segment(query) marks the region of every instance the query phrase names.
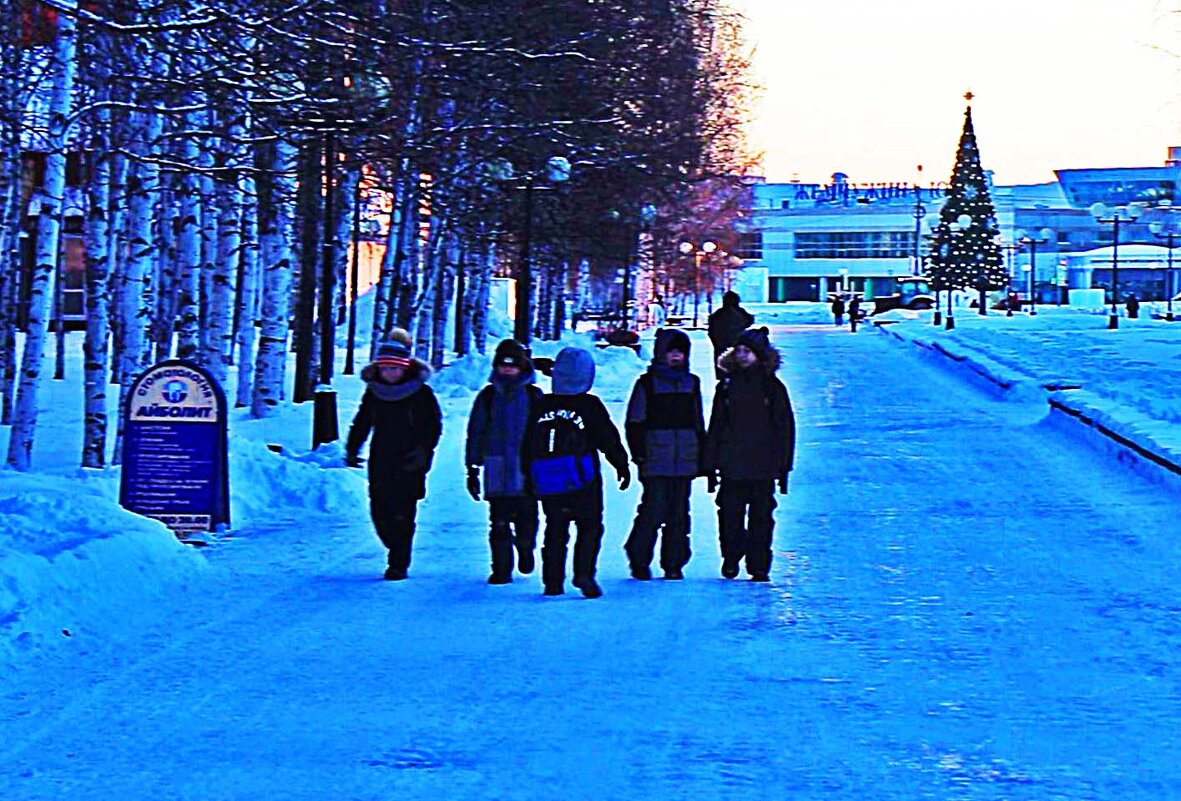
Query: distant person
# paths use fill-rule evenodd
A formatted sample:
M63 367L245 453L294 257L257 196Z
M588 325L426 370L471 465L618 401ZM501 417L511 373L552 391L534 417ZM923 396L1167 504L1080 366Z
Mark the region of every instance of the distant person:
M541 551L544 594L550 597L563 594L571 522L576 526L573 585L587 598L599 598L603 594L594 577L603 534L603 483L599 457L600 451L615 470L621 491L629 486L631 478L626 450L602 400L590 392L596 372L592 353L576 347L565 347L556 356L552 370L552 392L533 400L522 449L523 462L534 494L540 498L545 517L544 540Z
M442 429L441 411L433 392L426 383L432 371L426 363L411 357L409 333L395 328L389 340L378 347L375 361L360 372L366 388L346 441L346 464L353 467L361 466L360 450L372 430L373 439L369 449L368 477L371 516L378 536L388 550L385 580L398 581L408 578L417 505L427 492L425 482Z
M707 333L712 344L715 366L722 355L736 344L739 335L753 324L755 318L740 306L740 296L732 291L727 291L722 297L722 306L709 316ZM716 373L721 376L720 370Z
M830 307L834 319L834 323L837 327L841 327L844 323L843 319L845 311L845 304L843 299L840 295L836 295L833 300Z
M705 431L700 380L689 370L690 338L684 331L672 328L658 331L655 340L655 354L651 364L635 383L627 408L625 432L632 458L637 467L643 492L630 535L625 545L632 578L649 581L657 536L661 537L659 562L666 580L680 580L691 555L690 540L690 492L693 479L701 473Z
M787 390L776 374L781 362L780 353L769 343L767 327L743 331L736 345L720 358L723 375L716 388L708 429L704 464L709 492L718 491L717 501L723 578L732 579L738 576L740 562L745 558L747 572L753 582L769 581L776 484L781 494L788 492L788 476L794 465L795 421Z
M854 295L849 303L848 311L852 333L856 333L858 323L861 318L861 314L860 305L861 301L860 296Z
M512 582L515 545L519 573L528 574L534 571L534 555L539 517L537 499L530 494L521 463L521 448L532 402L544 393L535 385L534 367L524 346L512 339L506 339L497 345L489 383L477 395L469 416L465 452L468 492L478 502L482 496L489 502L491 567L488 584L500 585Z
M665 326L667 319L667 310L660 295L656 295L648 306L649 320L650 325L659 329Z
M1137 319L1139 314L1140 302L1134 293L1130 293L1126 302L1126 308L1128 319Z

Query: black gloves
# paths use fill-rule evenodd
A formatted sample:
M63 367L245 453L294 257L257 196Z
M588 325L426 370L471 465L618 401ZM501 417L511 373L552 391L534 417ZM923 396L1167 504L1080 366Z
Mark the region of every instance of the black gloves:
M625 490L630 486L631 480L630 470L626 466L621 470L617 470L617 476L619 483L619 488L621 491Z
M788 478L789 472L785 470L782 472L777 481L778 485L779 493L786 495L788 492Z
M480 501L481 484L480 483L479 466L472 465L467 467L467 491L474 501Z
M711 470L706 474L707 484L707 493L713 493L718 489L719 483L719 473L715 470Z
M429 464L430 454L426 449L420 448L414 448L406 454L402 465L402 469L409 472L424 472Z
M345 466L357 468L362 466L364 460L356 454L350 453L345 456Z

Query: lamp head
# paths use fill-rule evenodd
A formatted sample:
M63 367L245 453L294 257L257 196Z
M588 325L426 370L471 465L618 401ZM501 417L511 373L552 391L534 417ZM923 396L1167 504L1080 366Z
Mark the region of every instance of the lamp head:
M572 168L570 162L564 156L551 156L546 163L546 171L547 179L552 183L561 183L570 179Z
M679 244L678 248L681 253L687 255L693 252L694 246L691 242L685 241Z
M718 248L717 244L711 241L706 241L702 243L701 248L704 253L709 254L714 252Z
M1089 207L1090 214L1097 220L1107 217L1109 214L1109 210L1107 206L1100 201L1097 201Z
M959 225L961 229L965 229L971 226L972 222L972 217L966 213L958 216L956 221Z

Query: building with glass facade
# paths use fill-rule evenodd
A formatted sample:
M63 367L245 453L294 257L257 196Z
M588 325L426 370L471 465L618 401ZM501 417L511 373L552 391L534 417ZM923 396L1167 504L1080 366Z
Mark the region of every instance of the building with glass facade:
M872 296L891 293L897 278L921 273L929 222L943 205L946 182L920 187L908 182L860 184L837 172L827 184L755 182L753 189L753 214L742 238L744 298L773 302L824 300L830 292L843 290ZM1097 221L1091 210L1094 203L1103 203L1109 210L1135 203L1145 209L1138 221L1119 225L1119 295L1135 292L1142 300L1159 299L1177 292L1181 281L1166 282L1169 229L1177 232L1175 244L1181 245L1181 204L1171 205L1181 189L1181 148L1170 148L1168 160L1161 167L1058 169L1053 183L990 187L1012 289L1025 297L1032 291L1040 303L1065 302L1068 289L1111 288L1114 226ZM1022 238L1038 240L1034 249Z

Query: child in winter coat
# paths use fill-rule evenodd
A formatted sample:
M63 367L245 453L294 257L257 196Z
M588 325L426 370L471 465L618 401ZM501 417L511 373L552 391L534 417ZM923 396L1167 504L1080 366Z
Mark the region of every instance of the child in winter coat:
M599 455L600 450L616 471L621 491L631 483L626 450L603 402L589 391L593 384L595 369L592 353L569 346L558 353L552 368L552 393L536 399L532 405L522 453L531 486L540 500L546 518L542 551L544 595L563 594L570 522L578 529L574 550L573 584L589 599L603 595L595 580L597 559L604 530L602 484Z
M493 360L493 370L489 384L478 393L469 416L466 445L467 485L473 500L480 500L480 468L483 467L483 493L490 506L491 574L487 582L491 584L506 584L512 581L514 543L518 557L517 565L521 573L528 574L534 570L534 552L538 527L538 500L529 493L521 461L521 448L531 403L543 394L534 384L535 376L533 365L523 345L513 339L506 339L497 346Z
M441 412L433 392L426 383L432 372L427 364L411 357L409 333L397 328L391 335L391 340L380 345L374 362L363 369L361 375L367 386L346 441L346 464L360 466L360 450L372 429L374 437L369 450L369 484L370 510L377 534L388 551L388 565L383 578L395 581L405 579L410 565L417 504L425 495L425 479L441 434Z
M769 342L767 327L746 330L738 337L737 344L717 361L723 376L718 382L707 433L706 467L709 492L713 492L721 482L717 499L723 577L736 578L741 560L745 555L747 571L752 581L769 581L775 486L786 495L789 475L794 463L795 431L794 416L786 388L775 374L780 364L780 354Z
M683 331L663 328L656 333L654 358L650 367L635 383L628 406L625 429L629 449L638 469L643 492L631 533L625 547L633 578L649 581L657 533L663 527L660 562L665 580L680 580L691 555L689 535L689 496L693 478L701 474L705 432L700 381L689 369L690 339Z

